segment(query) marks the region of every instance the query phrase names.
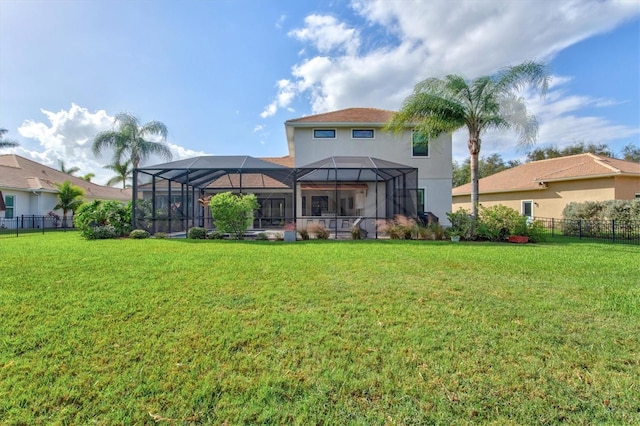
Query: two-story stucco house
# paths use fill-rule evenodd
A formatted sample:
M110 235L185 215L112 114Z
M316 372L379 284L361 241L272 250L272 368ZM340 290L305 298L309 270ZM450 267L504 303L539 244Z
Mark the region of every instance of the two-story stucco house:
M261 207L253 224L257 228L280 226L293 222L299 227L320 223L336 233L347 230L356 222L374 236L376 220L390 218L399 214L416 218L424 212L430 212L446 224L446 213L451 209L451 134L444 134L429 142L409 128L398 134L383 131L393 112L370 108L352 108L285 121L289 157L260 159L247 156L208 156L140 168L135 191L154 204L153 213L165 208L165 212L150 219L152 223L168 220L182 227L209 225L210 213L193 201L220 192L256 193ZM167 229L176 230L171 222Z

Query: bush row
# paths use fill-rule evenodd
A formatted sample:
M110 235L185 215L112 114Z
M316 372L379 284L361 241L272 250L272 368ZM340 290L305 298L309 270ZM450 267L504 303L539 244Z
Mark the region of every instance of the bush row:
M528 237L530 241L534 242L541 241L544 235L544 228L542 223L538 221L532 221L515 210L509 207L502 205L497 205L488 207L480 206L478 218L476 222L469 211L461 208L454 212L448 213L447 215L451 223L451 227L447 229L447 234L460 236L462 239L471 240L504 241L515 235Z

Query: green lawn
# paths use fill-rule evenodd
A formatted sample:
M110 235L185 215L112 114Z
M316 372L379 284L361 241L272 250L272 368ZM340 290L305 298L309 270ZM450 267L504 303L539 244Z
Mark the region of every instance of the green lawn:
M0 424L305 424L602 424L640 423L640 247L581 243L523 245L410 241L362 241L256 242L165 240L84 241L75 232L0 238Z

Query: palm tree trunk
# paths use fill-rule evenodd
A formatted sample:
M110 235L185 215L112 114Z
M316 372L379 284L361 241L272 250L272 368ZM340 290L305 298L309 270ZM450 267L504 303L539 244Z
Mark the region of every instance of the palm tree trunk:
M477 220L478 216L478 208L479 204L478 163L480 148L480 139L477 135L474 137L470 137L468 144L470 159L471 188L471 210L474 220Z

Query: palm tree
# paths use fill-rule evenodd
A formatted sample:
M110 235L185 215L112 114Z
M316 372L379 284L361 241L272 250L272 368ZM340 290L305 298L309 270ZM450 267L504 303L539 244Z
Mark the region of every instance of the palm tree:
M63 226L67 228L67 214L69 210L73 212L84 202L81 198L86 192L80 187L71 184L71 181L67 180L61 184L55 183L58 188L58 202L54 208L54 210L63 210Z
M71 167L67 169L63 160L58 160L60 171L71 176L74 176L74 174L80 171L79 167Z
M532 60L518 65L505 68L494 75L479 77L469 82L459 75L449 75L443 78L429 78L416 85L412 94L406 98L400 111L394 113L387 126L388 130L400 131L408 126L415 125L415 131L431 139L444 132L452 132L464 127L468 129L468 148L470 156L471 179L472 187L471 193L472 215L477 219L479 194L478 185L478 161L481 145L481 133L488 129L514 129L518 135L518 144L525 146L533 144L537 136L538 125L535 117L528 114L525 101L517 92L529 86L540 90L543 95L548 90L549 77L546 65Z
M0 149L5 148L15 147L19 145L20 144L16 141L9 139L5 139L4 136L8 131L7 129L1 128L0 129Z
M95 176L95 174L93 173L87 173L81 178L84 180L88 182L91 182L91 178L92 180Z
M169 148L161 142L153 142L146 139L150 136L159 135L163 140L167 138L168 131L166 127L163 123L156 121L152 121L140 126L137 118L129 113L120 113L115 116L114 125L117 126L117 130L113 130L101 132L94 138L93 145L93 151L95 155L99 155L103 149L108 147L113 149L115 153L114 160L119 163L123 159L130 160L134 169L138 168L139 164L153 154L157 155L164 159L169 160L173 157Z
M113 177L105 184L108 186L112 186L121 182L124 190L127 186L127 181L132 178L133 170L131 166L131 162L132 161L128 160L123 163L116 161L114 163L104 166L104 168L114 171L117 175Z

